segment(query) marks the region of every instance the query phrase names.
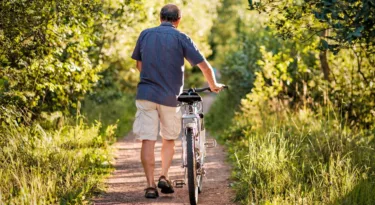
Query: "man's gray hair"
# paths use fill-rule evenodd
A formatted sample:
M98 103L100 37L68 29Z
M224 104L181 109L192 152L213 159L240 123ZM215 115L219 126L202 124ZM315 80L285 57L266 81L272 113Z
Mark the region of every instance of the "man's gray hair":
M181 18L181 12L179 8L174 4L167 4L162 8L160 13L160 17L162 21L175 22Z

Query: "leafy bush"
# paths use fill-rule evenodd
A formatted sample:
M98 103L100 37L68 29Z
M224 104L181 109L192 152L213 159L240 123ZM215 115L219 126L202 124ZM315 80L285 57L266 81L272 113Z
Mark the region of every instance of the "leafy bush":
M238 108L240 101L247 93L256 92L258 97L267 99L276 98L283 101L288 107L298 109L302 107L307 107L314 109L332 102L336 111L346 118L349 125L366 128L371 128L375 119L374 102L374 88L375 76L373 58L364 48L357 46L342 48L334 53L319 50L321 39L313 33L308 33L309 29L294 28L298 26L305 27L312 14L307 14L302 18L289 19L288 12L292 15L291 11L284 11L280 14L267 10L266 14L245 13L239 8L240 2L223 1L222 11L218 8L223 14L236 17L228 20L226 16L220 17L214 27L212 31L220 31L227 28L223 33L219 32L214 34L211 41L214 46L214 59L222 75L223 82L231 86L231 95L220 96L218 101L213 106L208 116L213 124L208 124L208 128L216 132L228 128L229 120L215 122L215 119L230 119ZM277 21L296 21L300 24L294 25L285 22L282 28L277 27ZM293 36L282 39L277 37L287 31L292 32ZM326 75L323 64L326 63L329 71L329 79ZM293 4L293 8L297 13L302 11L298 6ZM267 2L274 7L280 7L281 4ZM284 20L275 20L274 16L283 17ZM322 26L318 21L310 20L318 25ZM226 108L224 112L220 112L221 108ZM369 47L369 53L373 47ZM259 5L259 9L264 8Z
M26 113L22 116L32 120L43 112L68 111L72 108L76 108L79 97L86 93L99 78L97 74L100 70L100 65L91 58L92 55L98 55L97 51L92 49L101 39L102 33L95 28L102 20L102 1L91 1L89 5L84 1L7 1L2 4L2 12L0 36L0 44L2 51L0 58L0 105L6 109L9 106L14 106L19 112Z

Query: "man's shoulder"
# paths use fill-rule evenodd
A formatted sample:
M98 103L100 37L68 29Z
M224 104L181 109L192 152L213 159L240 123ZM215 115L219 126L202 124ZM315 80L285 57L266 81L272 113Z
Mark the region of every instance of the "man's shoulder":
M188 34L187 34L183 32L179 32L179 36L183 39L186 40L190 40L191 39Z
M144 29L140 34L140 36L141 36L151 31L153 31L151 30L155 28L146 28L148 29Z
M173 28L163 28L159 26L156 27L148 28L142 31L140 35L140 38L142 38L149 34L156 33L158 33L164 35L172 35L179 39L182 42L188 43L192 43L193 41L188 34L185 33L177 29Z
M146 35L144 34L156 32L159 33L170 34L175 35L181 38L188 39L189 39L189 36L186 34L177 29L168 27L155 26L157 27L148 28L142 31L141 34L142 35Z

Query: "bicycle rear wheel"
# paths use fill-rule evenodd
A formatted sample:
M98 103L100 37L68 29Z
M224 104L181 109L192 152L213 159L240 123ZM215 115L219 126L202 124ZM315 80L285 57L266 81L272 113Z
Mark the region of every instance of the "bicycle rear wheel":
M195 140L193 134L193 129L189 127L188 126L186 131L187 149L187 167L188 183L188 187L190 204L192 205L196 205L198 202L198 185L196 173L196 167L195 146Z
M197 179L196 180L198 184L197 187L198 185L198 193L200 194L202 192L203 188L203 176L201 175L197 175Z

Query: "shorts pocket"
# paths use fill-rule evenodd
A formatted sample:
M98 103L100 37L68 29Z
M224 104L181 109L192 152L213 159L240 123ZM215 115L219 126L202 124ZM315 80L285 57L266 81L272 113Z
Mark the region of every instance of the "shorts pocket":
M174 116L174 120L173 133L174 136L179 136L181 132L181 116Z
M141 118L141 111L137 111L136 113L135 120L133 124L133 133L137 136L142 136L142 123L143 125Z

